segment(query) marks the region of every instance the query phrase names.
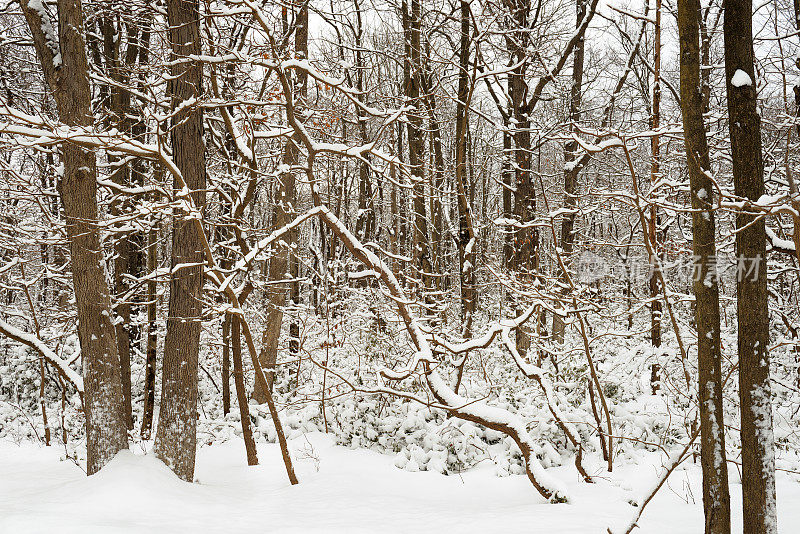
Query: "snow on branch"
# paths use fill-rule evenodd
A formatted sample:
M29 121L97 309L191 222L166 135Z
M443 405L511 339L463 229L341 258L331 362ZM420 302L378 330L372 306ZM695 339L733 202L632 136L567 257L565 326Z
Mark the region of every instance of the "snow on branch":
M69 367L68 363L62 359L54 352L40 339L34 335L25 332L9 324L0 319L0 333L35 350L56 367L61 375L72 383L78 392L82 395L84 391L84 385L82 377L75 371Z
M767 245L771 250L788 254L793 255L796 253L795 243L790 240L780 238L772 229L768 227L765 228L768 242Z
M472 399L461 396L452 390L435 370L433 354L428 338L424 334L417 318L408 304L408 299L393 272L378 256L364 246L325 205L312 209L352 254L368 268L378 273L380 279L388 289L408 332L411 339L417 350L411 364L406 367L406 371L413 371L422 364L427 383L434 397L445 406L449 413L458 418L480 424L494 430L504 433L513 439L518 446L525 460L526 475L541 495L552 502L568 502L569 498L564 485L545 471L535 454L533 441L523 420L509 411ZM384 370L381 374L391 379L398 374L393 370Z

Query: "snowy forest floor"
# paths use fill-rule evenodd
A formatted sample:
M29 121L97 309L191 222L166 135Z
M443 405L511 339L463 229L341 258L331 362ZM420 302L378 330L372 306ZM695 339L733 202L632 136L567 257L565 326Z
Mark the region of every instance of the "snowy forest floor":
M618 462L613 474L606 473L597 465L597 484L579 483L574 468L569 465L548 470L566 483L574 500L571 504L546 504L524 476L497 477L489 461L460 474L444 475L432 472L410 472L395 468L391 455L334 445L332 436L313 432L289 441L301 484L293 487L287 482L277 444L258 443L260 466L246 467L243 446L239 438L199 449L195 484L179 481L163 464L143 452L141 446L121 454L100 473L87 479L80 467L65 459L59 447L46 448L32 442L0 440L0 533L36 533L240 532L256 530L260 532L452 532L601 533L627 523L636 509L628 501L638 502L655 480L664 459L659 453L642 452ZM636 533L690 533L703 531L700 465L689 460L680 466L646 509ZM800 532L800 487L796 475L779 472L777 490L780 532ZM731 491L734 532L741 531L741 490L736 467L731 465Z

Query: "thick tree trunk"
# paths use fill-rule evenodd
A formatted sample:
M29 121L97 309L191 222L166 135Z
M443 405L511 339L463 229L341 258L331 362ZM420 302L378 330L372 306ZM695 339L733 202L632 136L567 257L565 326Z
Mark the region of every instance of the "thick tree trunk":
M766 238L764 218L742 211L736 215L736 251L739 263L737 271L737 308L742 457L742 478L744 534L765 534L777 532L775 490L774 442L772 428L771 391L769 379L769 318L767 288ZM764 193L763 164L755 82L752 30L752 0L724 0L724 31L725 69L735 195L755 202Z
M202 248L202 237L186 212L176 212L173 224L170 293L162 373L161 405L154 451L180 478L191 481L194 475L196 444L198 353L201 329L202 297L204 252ZM174 160L189 190L193 204L201 211L205 204L206 173L202 110L186 104L202 97L203 72L201 62L189 61L176 64L171 67L170 91L174 115L171 127L171 136ZM199 5L198 0L169 0L166 5L170 42L173 60L202 54ZM177 180L174 185L177 194L181 194Z
M700 417L701 459L703 474L703 495L706 534L730 534L730 500L727 474L721 369L719 291L716 264L714 193L703 113L699 35L701 15L699 0L678 0L678 21L680 41L680 84L686 153L691 185L693 244L695 263L693 286L696 299L695 314L698 345L698 400Z
M63 204L72 263L72 276L78 315L78 332L83 360L85 393L84 406L87 440L87 474L91 475L99 470L121 450L128 447L127 434L115 330L112 322L109 290L104 271L98 224L96 159L92 151L67 143L63 147L64 176L58 187ZM45 13L30 6L27 0L21 0L21 6L34 40L34 45L46 79L54 95L60 120L68 126L92 127L91 96L84 39L82 6L80 0L58 0L58 44L52 42L53 35L45 35L42 29L53 26L43 21Z

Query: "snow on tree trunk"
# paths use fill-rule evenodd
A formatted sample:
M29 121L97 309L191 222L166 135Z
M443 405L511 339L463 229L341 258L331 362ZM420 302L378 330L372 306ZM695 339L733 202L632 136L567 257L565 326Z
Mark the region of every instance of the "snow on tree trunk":
M685 143L692 195L692 208L693 252L695 256L693 288L696 297L695 320L697 326L698 362L698 395L701 442L701 459L703 474L703 497L707 534L726 534L730 532L730 500L726 461L720 344L719 286L716 272L715 217L713 207L714 200L707 140L703 116L703 98L700 73L700 30L701 10L699 0L679 0L678 5L678 20L680 39L680 51L681 93Z
M201 326L204 249L198 228L191 218L198 215L182 209L176 211L173 225L170 292L162 376L161 406L154 448L157 455L182 479L191 481L194 475L196 446L198 356ZM175 163L183 178L186 189L175 178L176 197L200 210L205 206L206 169L202 111L191 106L191 101L201 98L203 78L202 63L195 61L172 64L170 87L173 111L182 108L172 119L171 138ZM201 54L201 45L199 3L195 0L170 0L167 4L167 15L173 59Z
M66 142L62 147L64 170L58 187L63 204L71 256L72 276L78 315L78 334L83 355L84 407L87 442L87 473L91 475L99 470L121 450L128 446L115 331L110 312L110 294L104 271L98 223L96 158L94 152ZM83 36L83 14L80 0L58 0L58 43L47 11L40 0L22 0L21 6L32 34L36 51L46 80L53 92L60 121L69 126L92 127L93 122L87 60Z
M769 374L769 319L767 285L766 235L764 218L741 210L736 214L737 295L738 345L741 424L743 513L745 534L777 533L774 445ZM752 82L755 78L752 30L752 0L728 0L725 4L724 28L725 70L735 195L746 199L757 200L764 194L763 164L756 88ZM743 72L751 83L745 83L744 77L737 72Z

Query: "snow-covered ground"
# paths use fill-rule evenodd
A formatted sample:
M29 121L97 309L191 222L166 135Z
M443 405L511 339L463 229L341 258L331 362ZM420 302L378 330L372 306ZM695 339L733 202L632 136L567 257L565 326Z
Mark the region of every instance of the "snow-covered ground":
M598 484L579 484L574 468L569 465L549 470L567 484L574 501L570 504L546 504L524 476L496 477L494 465L483 464L464 473L447 476L432 472L409 472L395 468L392 457L367 450L354 450L334 445L330 436L315 433L295 438L290 443L301 484L289 486L276 444L259 443L260 466L246 467L242 442L237 440L202 448L198 454L196 484L181 482L159 461L137 449L120 455L100 473L89 478L71 461L62 461L58 447L45 448L31 442L0 441L0 534L38 533L243 532L377 532L574 533L602 532L627 522L636 510L628 501L636 502L654 480L662 459L655 453L619 460L613 476L597 468ZM689 534L703 531L699 465L688 462L678 469L647 508L636 532ZM778 503L781 532L800 532L800 485L796 475L778 473ZM731 488L735 531L741 531L741 487L736 481L736 469L732 469Z

